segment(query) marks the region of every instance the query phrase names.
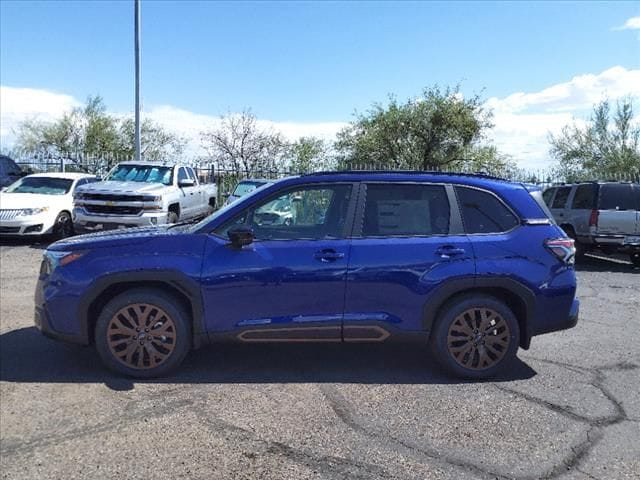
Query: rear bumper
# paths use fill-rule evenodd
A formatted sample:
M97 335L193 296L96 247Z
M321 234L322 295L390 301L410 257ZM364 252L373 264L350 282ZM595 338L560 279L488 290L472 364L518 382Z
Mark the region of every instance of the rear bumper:
M578 299L574 299L572 303L568 314L566 317L558 318L553 323L546 323L544 327L533 332L533 336L570 329L577 325L579 318L580 303Z

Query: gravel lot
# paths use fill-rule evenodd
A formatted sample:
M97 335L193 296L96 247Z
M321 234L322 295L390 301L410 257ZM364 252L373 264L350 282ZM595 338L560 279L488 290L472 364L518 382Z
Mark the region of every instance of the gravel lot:
M215 346L193 353L174 378L149 382L129 381L103 370L93 349L65 345L42 337L32 326L34 288L43 246L4 242L0 247L0 475L5 479L144 478L291 478L350 478L481 479L497 478L640 479L640 270L632 270L630 264L592 257L579 268L579 293L582 303L580 324L572 330L534 338L530 351L520 351L518 364L506 377L483 383L460 382L444 376L420 347L396 347L389 345Z

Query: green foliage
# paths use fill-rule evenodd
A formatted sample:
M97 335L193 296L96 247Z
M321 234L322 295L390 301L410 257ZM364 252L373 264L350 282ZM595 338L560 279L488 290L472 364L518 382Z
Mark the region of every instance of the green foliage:
M491 113L485 110L479 95L468 99L463 98L458 87L442 89L436 86L423 89L421 98L400 103L392 96L386 106L375 104L365 115L359 115L349 126L339 133L336 147L341 155L341 163L350 167L383 166L390 169L405 169L428 170L446 168L458 168L466 165L465 156L478 145L485 131L491 127Z
M550 134L551 154L557 161L557 172L569 181L584 178L616 178L640 174L640 124L634 120L632 99L625 99L616 105L616 111L612 113L609 100L605 100L595 106L591 117L584 126L575 123L565 126L559 135Z
M289 160L288 168L291 172L298 173L306 173L323 170L328 168L330 161L324 141L318 138L312 137L300 137L297 141L292 143L287 146L286 156Z
M17 147L25 152L45 154L52 157L60 157L80 162L88 157L112 160L120 158L134 158L134 121L128 118L122 120L108 114L103 99L99 96L89 96L84 107L77 107L66 113L58 120L52 123L30 120L25 121L18 127L17 138ZM142 157L149 160L156 160L179 155L184 149L185 141L152 121L147 119L142 122L141 131Z

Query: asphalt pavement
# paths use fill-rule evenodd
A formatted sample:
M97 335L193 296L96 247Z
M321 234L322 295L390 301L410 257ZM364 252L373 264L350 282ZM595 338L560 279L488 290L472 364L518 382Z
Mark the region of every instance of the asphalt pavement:
M62 344L42 337L33 326L33 290L44 244L4 243L0 246L0 474L3 479L165 478L228 479L496 479L640 479L640 271L627 262L591 257L578 267L581 319L575 329L534 338L529 351L521 351L514 368L500 378L478 383L455 380L438 369L423 346L358 345L216 345L194 352L173 377L156 381L133 381L105 371L93 349Z

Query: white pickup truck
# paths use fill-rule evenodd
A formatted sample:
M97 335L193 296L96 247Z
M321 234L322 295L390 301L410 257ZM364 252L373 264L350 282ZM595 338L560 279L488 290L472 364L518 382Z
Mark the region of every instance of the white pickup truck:
M76 231L83 232L107 229L157 225L200 218L216 209L217 188L215 184L201 184L194 170L188 166L176 164L172 165L156 162L123 162L115 166L102 181L78 188L74 196L73 222Z

